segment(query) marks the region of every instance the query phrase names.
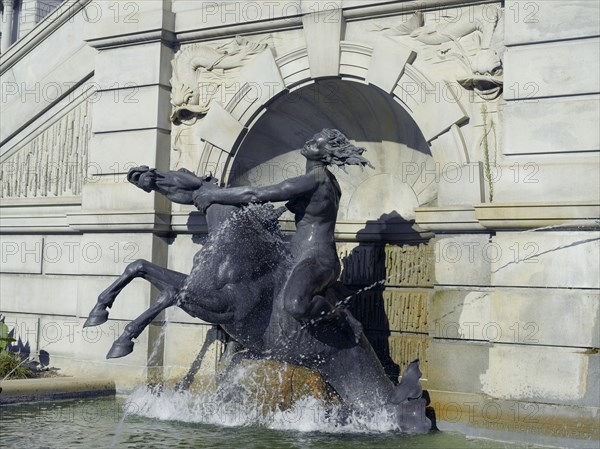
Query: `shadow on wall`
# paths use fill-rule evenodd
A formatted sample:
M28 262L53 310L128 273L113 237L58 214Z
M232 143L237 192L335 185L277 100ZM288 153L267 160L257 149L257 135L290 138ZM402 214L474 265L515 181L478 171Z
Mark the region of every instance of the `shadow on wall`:
M406 220L395 211L382 215L376 220L369 220L357 234L358 245L341 261L343 269L341 279L344 284L355 291L366 289L351 300L349 308L352 313L364 325L365 333L381 362L386 373L394 383L397 383L399 374L411 360L401 360L401 365L397 363L399 356L411 358L409 354L393 354L390 345L391 332L384 294L391 286L403 285L403 279L397 279L397 273L391 273L388 265L386 247L395 246L417 246L426 242L426 238L415 229L414 221Z

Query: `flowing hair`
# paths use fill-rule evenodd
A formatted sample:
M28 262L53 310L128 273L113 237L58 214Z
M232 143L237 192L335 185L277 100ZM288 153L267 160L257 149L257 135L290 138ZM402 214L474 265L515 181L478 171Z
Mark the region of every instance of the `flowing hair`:
M323 129L320 134L327 139L327 154L324 159L328 164L338 166L345 172L345 165L359 165L363 170L365 166L372 168L375 167L365 158L362 155L367 149L353 145L343 133L336 129Z

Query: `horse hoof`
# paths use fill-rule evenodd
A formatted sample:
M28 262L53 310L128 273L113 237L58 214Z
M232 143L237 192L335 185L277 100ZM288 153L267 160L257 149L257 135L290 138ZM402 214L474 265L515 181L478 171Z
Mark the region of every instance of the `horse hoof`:
M104 323L108 320L108 316L109 314L108 310L103 309L99 311L92 311L83 326L84 328L94 326L100 325Z
M117 339L113 344L111 348L106 357L107 359L114 358L118 358L123 357L129 354L133 351L134 344L132 341L120 342Z

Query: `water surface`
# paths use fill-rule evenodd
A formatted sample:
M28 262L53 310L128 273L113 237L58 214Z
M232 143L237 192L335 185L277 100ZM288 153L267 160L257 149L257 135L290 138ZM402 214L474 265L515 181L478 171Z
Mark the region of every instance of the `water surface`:
M124 397L48 402L42 402L34 404L6 405L0 407L0 447L29 449L42 448L109 448L114 443L117 448L216 448L280 449L285 448L310 449L437 449L506 449L531 447L486 440L468 439L464 435L442 432L433 434L412 436L390 431L382 432L369 430L368 426L337 429L327 425L323 426L325 431L315 430L319 424L311 410L304 417L298 413L282 414L269 425L261 424L235 424L246 419L236 411L220 412L208 406L202 408L202 412L192 410L180 419L174 419L169 415L174 411L181 412L176 406L164 411L166 419L146 416L165 408L165 402L157 401L155 406L140 403L133 405L132 397ZM205 416L208 410L212 411L210 419ZM131 412L124 417L126 408ZM224 420L222 425L216 424L219 420Z

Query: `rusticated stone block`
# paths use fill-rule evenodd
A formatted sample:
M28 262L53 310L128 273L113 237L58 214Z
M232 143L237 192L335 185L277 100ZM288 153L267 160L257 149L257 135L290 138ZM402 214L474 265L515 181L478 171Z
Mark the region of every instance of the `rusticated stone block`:
M428 336L411 335L396 333L368 332L367 335L387 374L393 379L403 372L407 365L416 359L420 360L420 368L424 378L428 378L428 357L427 357L430 340Z
M428 287L433 285L433 252L429 244L408 245L401 246L387 245L359 245L352 248L348 245L340 245L339 254L343 266L342 281L348 285L367 285L378 282L391 286L415 286Z
M387 290L368 291L360 294L352 300L351 311L361 322L365 328L370 330L424 333L428 333L428 297L430 292L426 290L400 289L385 289Z

